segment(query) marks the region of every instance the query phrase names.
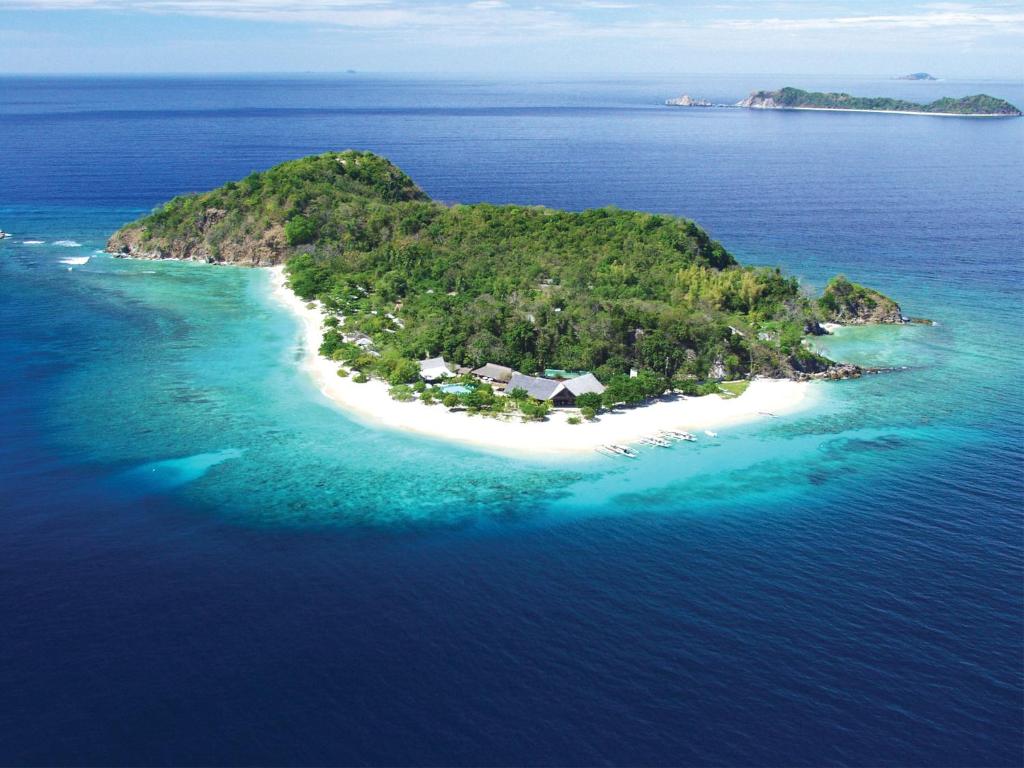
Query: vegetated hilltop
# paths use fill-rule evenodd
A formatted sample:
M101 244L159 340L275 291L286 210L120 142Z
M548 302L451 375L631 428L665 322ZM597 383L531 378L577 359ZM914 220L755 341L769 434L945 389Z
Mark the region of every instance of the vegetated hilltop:
M756 91L736 106L759 109L790 109L805 108L939 113L972 115L1021 116L1021 111L1007 101L983 94L974 95L960 98L942 98L927 104L920 104L900 99L882 97L866 98L843 93L810 92L790 87L774 91Z
M448 207L430 200L401 170L374 154L348 151L295 160L203 194L179 197L114 234L107 249L121 255L269 265L286 261L292 287L304 299L320 299L328 311L344 317L343 332L370 335L380 354L375 360L345 341L334 327L326 335L323 353L391 379L415 376L414 360L441 354L451 363L475 366L490 361L530 373L547 367L593 371L606 378L637 368L670 381L720 379L759 374L796 377L828 371L830 363L801 344L805 331L820 332L819 321L834 318L801 292L796 279L783 276L778 269L744 267L694 223L681 218L608 208L574 212L532 207L479 204Z
M850 281L844 275L838 275L827 284L823 295L818 303L828 321L843 324L857 325L870 324L896 324L904 322L900 307L894 300L874 290Z

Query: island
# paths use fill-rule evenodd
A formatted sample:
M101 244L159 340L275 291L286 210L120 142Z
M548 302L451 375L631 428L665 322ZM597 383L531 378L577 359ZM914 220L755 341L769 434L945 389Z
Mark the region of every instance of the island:
M116 256L272 267L274 295L305 321L308 366L325 393L370 420L481 444L494 439L494 427L455 425L450 412L493 417L504 426L530 429L529 422L556 422L570 430L544 436L540 449L593 449L595 441L640 439L673 423L694 428L783 411L806 399L809 379L860 377L864 369L826 359L807 343L808 335L823 334L828 323L903 323L899 305L881 294L837 276L818 300L806 295L796 279L771 268L744 266L694 222L679 217L608 208L572 212L520 205L446 205L430 199L404 172L380 155L345 150L290 161L205 193L180 196L113 234L106 248ZM506 429L504 445L537 444L537 434Z
M935 81L939 79L926 72L917 72L895 77L894 80L915 81Z
M847 111L969 117L1016 117L1022 114L1019 109L1005 100L982 94L956 98L946 97L924 104L886 97L857 97L844 93L809 92L791 86L773 91L756 91L735 106L753 109Z
M711 102L702 98L693 98L687 94L666 100L665 103L667 106L690 107L709 107L716 106Z

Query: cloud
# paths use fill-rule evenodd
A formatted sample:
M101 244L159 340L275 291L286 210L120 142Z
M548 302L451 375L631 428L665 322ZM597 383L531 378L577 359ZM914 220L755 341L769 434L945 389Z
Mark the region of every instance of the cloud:
M330 28L399 33L418 32L461 44L483 44L493 40L611 38L684 41L702 33L760 34L783 33L815 35L848 32L936 32L963 39L991 34L1012 35L1024 33L1024 12L1019 4L994 2L985 6L951 2L937 2L914 6L909 12L821 15L827 4L783 0L767 3L736 2L699 5L671 2L616 0L440 0L421 2L410 0L0 0L0 9L54 11L69 10L193 16L285 23L301 23ZM761 15L738 16L756 9ZM819 12L808 16L810 8Z
M1017 29L1024 28L1024 12L1010 13L990 13L965 10L948 10L928 13L887 15L863 15L815 18L759 18L722 20L714 22L710 26L722 29L753 29L786 31L855 30L921 30L959 28L964 29L986 29L1006 32L1008 27Z

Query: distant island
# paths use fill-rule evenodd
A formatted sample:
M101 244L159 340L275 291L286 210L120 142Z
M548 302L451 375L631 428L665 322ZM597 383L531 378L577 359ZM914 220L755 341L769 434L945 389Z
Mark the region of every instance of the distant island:
M577 407L585 420L623 403L638 404L667 393L736 396L756 377L796 380L861 376L860 367L832 362L804 343L807 334L824 334L823 324L904 323L898 304L879 293L837 276L818 300L805 295L797 281L775 269L742 266L698 225L682 218L609 208L573 212L513 205L445 205L430 199L406 174L381 156L346 150L291 161L206 193L180 196L115 233L107 244L112 255L152 259L167 258L274 267L290 287L297 313L314 312L308 331L331 375L320 378L336 387L380 381L395 399L434 402L476 413L544 419L551 407Z
M715 106L713 103L705 99L695 99L686 94L679 97L666 100L665 104L669 106L692 107L708 107Z
M915 81L935 81L939 79L926 72L917 72L895 77L896 80Z
M885 97L855 97L845 93L811 92L791 87L787 87L774 91L756 91L746 98L734 104L716 104L704 99L684 95L666 100L665 105L675 107L731 107L755 109L876 112L924 115L969 117L1016 117L1022 114L1018 108L1004 100L983 94L957 98L942 98L927 104L921 104L904 100Z
M756 91L735 106L758 109L837 110L982 117L1012 117L1022 115L1021 111L1007 101L983 94L979 94L960 98L942 98L927 104L921 104L904 100L885 97L857 97L844 93L810 92L791 87L773 91Z

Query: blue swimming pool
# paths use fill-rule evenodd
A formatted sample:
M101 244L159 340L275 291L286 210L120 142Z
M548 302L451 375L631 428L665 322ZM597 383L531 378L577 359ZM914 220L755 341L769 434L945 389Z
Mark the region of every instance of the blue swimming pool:
M451 384L449 385L444 385L440 387L441 391L446 394L467 394L473 391L470 386L459 384Z

